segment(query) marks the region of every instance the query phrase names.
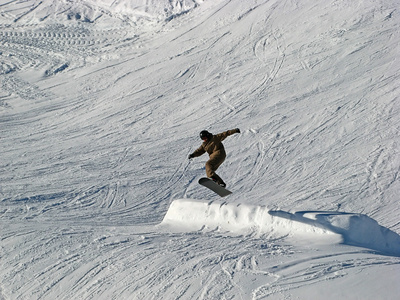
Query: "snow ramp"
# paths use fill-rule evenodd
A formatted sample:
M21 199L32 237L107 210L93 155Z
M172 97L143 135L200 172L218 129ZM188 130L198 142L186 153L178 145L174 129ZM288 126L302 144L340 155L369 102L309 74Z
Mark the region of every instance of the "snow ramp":
M264 236L271 238L300 235L308 235L310 239L327 240L370 249L387 255L400 256L400 235L380 225L374 220L367 216L362 214L325 211L310 211L288 212L280 210L270 210L265 206L259 206L236 203L231 203L216 201L207 201L188 199L179 199L172 202L161 224L179 231L218 231L233 234L244 234Z

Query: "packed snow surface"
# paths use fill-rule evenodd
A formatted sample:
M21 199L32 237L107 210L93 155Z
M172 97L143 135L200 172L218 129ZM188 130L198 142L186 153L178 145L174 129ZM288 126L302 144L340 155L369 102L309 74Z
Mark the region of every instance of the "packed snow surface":
M72 1L50 0L0 0L0 183L0 299L375 299L396 299L400 293L400 182L399 178L400 82L400 28L398 0L321 1L233 0L90 0ZM228 155L218 172L233 193L223 199L196 182L205 175L207 154L189 161L188 156L200 145L199 132L204 129L216 133L239 127L242 131L223 141Z

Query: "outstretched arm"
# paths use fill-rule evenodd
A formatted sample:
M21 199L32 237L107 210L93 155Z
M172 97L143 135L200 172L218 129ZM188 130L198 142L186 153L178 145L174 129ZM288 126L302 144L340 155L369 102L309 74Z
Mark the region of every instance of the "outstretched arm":
M240 129L238 128L230 130L229 130L221 133L217 135L221 140L221 141L225 139L227 137L236 133L240 133Z
M191 159L195 157L196 157L200 156L206 152L203 146L202 145L197 149L191 154L190 154L188 158Z

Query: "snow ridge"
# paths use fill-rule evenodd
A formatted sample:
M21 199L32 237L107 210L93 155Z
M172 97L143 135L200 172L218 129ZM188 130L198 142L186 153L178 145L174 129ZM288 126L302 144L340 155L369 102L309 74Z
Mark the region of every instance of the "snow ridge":
M292 213L280 210L269 210L267 207L237 203L229 203L217 201L204 201L189 199L179 199L172 202L161 224L165 226L169 226L182 231L205 230L216 230L238 234L262 235L275 238L289 235L302 234L315 234L314 238L319 235L338 235L344 244L367 248L374 250L387 255L400 256L400 236L394 232L380 225L373 219L363 214L322 211L305 211Z

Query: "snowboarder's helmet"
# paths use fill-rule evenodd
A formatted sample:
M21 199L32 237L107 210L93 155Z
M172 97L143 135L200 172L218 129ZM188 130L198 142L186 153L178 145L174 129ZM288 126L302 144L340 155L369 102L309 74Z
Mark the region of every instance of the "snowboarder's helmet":
M212 136L213 135L209 132L205 130L204 130L200 132L200 137L202 140L206 139L210 139Z

